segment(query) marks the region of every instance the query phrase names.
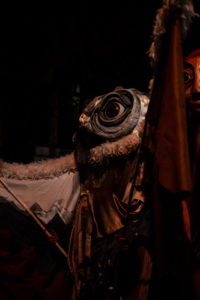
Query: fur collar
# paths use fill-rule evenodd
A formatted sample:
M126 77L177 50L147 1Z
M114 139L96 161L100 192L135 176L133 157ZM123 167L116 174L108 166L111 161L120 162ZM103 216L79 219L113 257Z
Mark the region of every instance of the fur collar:
M171 18L174 13L180 15L182 36L183 40L185 39L191 23L193 18L200 16L194 11L193 2L190 0L164 0L163 5L157 12L156 19L153 28L153 39L152 43L148 52L151 62L153 69L154 75L156 74L161 56L163 42L167 33L169 25ZM153 84L150 83L150 90Z
M0 177L18 179L18 180L29 179L35 180L42 179L47 179L59 176L65 173L70 172L74 172L77 170L74 156L74 152L70 154L56 159L49 159L44 161L38 162L33 162L29 164L21 164L15 163L11 164L3 161L2 159L0 162Z

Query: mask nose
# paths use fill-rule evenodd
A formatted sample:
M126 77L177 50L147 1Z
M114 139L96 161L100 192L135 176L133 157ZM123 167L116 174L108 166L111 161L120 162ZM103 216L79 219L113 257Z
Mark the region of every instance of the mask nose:
M200 101L200 92L196 92L192 93L192 100L195 101Z
M194 95L199 94L200 94L200 70L198 69L199 70L195 72L195 77L193 89L193 93Z

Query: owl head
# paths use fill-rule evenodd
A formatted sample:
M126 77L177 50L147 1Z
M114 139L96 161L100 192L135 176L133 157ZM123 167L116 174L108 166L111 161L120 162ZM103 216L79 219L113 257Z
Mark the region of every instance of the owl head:
M92 164L90 165L102 164L107 161L116 157L127 156L136 150L141 141L149 99L144 93L132 88L130 89L121 88L104 95L95 97L84 109L79 119L79 127L77 131L75 140L77 145L76 156L79 164Z

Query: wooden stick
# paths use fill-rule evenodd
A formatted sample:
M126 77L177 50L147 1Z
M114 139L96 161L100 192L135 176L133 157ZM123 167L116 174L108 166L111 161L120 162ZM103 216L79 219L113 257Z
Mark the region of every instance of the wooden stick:
M23 201L14 194L14 193L4 181L0 178L0 181L3 186L14 198L29 214L37 223L41 228L44 232L48 238L53 238L53 236L40 221L37 217ZM64 249L62 248L58 242L55 242L55 244L60 251L66 258L68 261L68 255Z

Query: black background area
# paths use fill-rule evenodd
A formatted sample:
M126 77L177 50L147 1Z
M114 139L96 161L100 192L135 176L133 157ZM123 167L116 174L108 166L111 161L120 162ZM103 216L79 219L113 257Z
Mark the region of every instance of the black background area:
M151 70L147 52L151 44L153 27L156 11L161 5L161 1L148 1L141 3L137 1L125 1L118 6L114 4L112 9L108 11L107 6L95 1L92 6L84 1L73 10L68 10L65 15L28 15L2 16L0 23L0 80L1 84L0 93L1 106L0 113L0 156L7 161L29 162L34 159L36 146L42 146L63 149L67 152L73 149L72 136L77 125L77 115L81 110L85 101L94 97L111 91L118 85L128 88L133 87L148 93L148 84L151 77ZM80 84L80 102L75 108L72 103L72 99L75 93L74 88ZM52 130L57 132L52 134Z

